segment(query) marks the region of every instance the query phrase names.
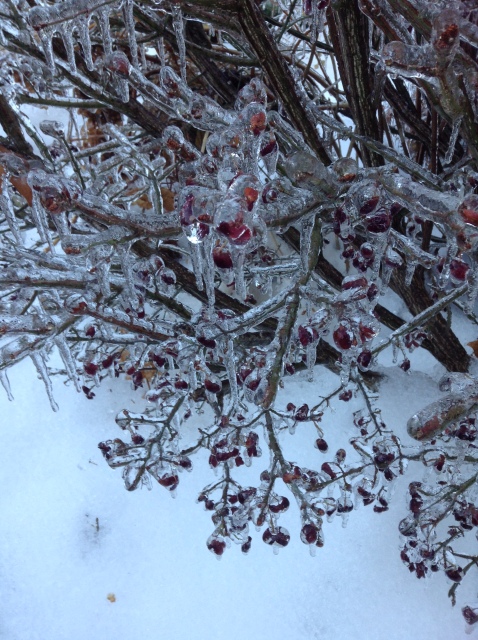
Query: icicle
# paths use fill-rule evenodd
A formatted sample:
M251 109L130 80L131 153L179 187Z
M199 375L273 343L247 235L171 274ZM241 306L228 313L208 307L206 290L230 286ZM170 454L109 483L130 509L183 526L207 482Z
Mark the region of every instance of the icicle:
M135 30L135 25L133 13L133 0L123 0L123 12L124 20L127 32L133 67L139 68L138 54L138 50L136 37Z
M93 60L92 59L91 42L89 34L89 22L87 17L83 16L79 16L75 21L74 25L78 31L79 38L82 49L85 62L86 66L89 71L92 71L94 68Z
M409 287L411 285L414 274L415 273L416 263L410 262L408 262L406 266L405 281L405 286Z
M149 192L150 199L153 205L153 210L156 215L161 219L164 214L164 205L161 190L153 171L150 175L151 186Z
M450 164L452 161L455 149L456 142L459 134L459 131L462 120L462 117L453 121L452 132L450 137L449 146L445 157L444 164Z
M9 175L5 173L2 185L2 191L0 195L0 208L17 243L20 245L24 244L15 214L9 191Z
M468 279L469 285L464 304L464 308L466 313L473 313L474 311L475 302L478 296L478 271L475 266L475 269L470 272Z
M166 67L166 57L164 43L164 38L162 37L158 39L158 54L161 67L162 68ZM162 77L160 73L160 78L162 84Z
M69 379L73 381L74 384L77 391L80 392L80 387L77 374L75 365L71 353L70 348L63 334L55 336L54 341L59 351L62 360L65 366Z
M317 342L313 342L308 344L306 348L306 365L308 373L307 377L309 382L313 382L314 374L313 372L317 357Z
M201 244L194 244L190 243L191 251L190 256L192 261L194 274L196 281L196 285L199 291L204 290L202 273L203 271L203 265L201 249Z
M48 222L43 208L40 202L40 197L37 191L32 187L32 203L31 210L41 241L48 244L52 253L56 253L50 236L48 226Z
M342 360L340 364L340 377L342 386L345 388L348 386L351 376L351 371L354 360L353 355L345 352L342 352Z
M5 390L9 401L13 401L14 399L12 394L9 380L5 369L0 369L0 382Z
M241 300L244 300L246 296L246 288L244 276L245 251L233 251L233 265L235 280L235 289L236 293Z
M75 58L74 43L72 31L73 29L73 25L69 23L63 23L60 27L60 31L67 55L68 62L72 73L76 73L76 63Z
M51 382L45 362L43 354L40 352L34 351L30 356L36 368L39 375L43 381L45 386L52 410L56 412L59 408L53 397L53 391Z
M182 12L179 5L172 5L171 8L173 20L173 26L175 33L178 47L181 75L181 79L186 83L186 51L184 35L184 28Z
M111 36L109 19L110 9L107 5L96 10L100 26L101 34L105 55L110 55L112 52L112 40Z
M47 64L52 75L55 75L56 69L54 60L53 47L52 41L54 33L54 29L51 27L47 27L39 32L39 36L41 41Z
M206 287L206 291L208 299L208 303L211 308L214 307L215 301L215 291L214 282L215 270L212 252L212 242L207 240L203 245L205 265L203 272L203 277Z
M450 267L452 260L456 257L458 249L456 238L452 236L449 241L446 254L445 259L439 279L439 283L441 287L444 287L448 282L450 275Z
M140 44L139 48L141 60L141 66L145 73L148 69L148 65L146 57L146 48L144 44Z
M111 294L110 281L110 259L112 251L110 246L103 245L99 245L92 248L87 256L87 269L97 277L100 290L104 297L108 299Z
M132 308L137 309L139 306L139 299L136 292L134 281L134 275L132 267L133 265L130 256L130 246L117 245L117 251L120 261L123 274L125 279L127 294Z
M227 342L227 349L225 355L225 360L226 368L230 386L230 407L233 408L237 406L238 400L237 373L236 368L236 364L234 354L234 340L230 337Z
M310 248L311 234L313 227L314 221L312 217L308 216L302 219L300 234L300 253L302 268L304 271L308 271L309 261L309 254Z

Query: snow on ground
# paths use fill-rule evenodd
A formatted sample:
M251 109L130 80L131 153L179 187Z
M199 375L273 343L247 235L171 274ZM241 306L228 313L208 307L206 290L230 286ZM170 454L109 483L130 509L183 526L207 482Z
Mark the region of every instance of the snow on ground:
M220 562L206 549L205 541L212 530L209 514L195 500L199 491L213 477L204 459L196 460L193 474L183 473L175 501L161 486L128 494L123 487L119 471L110 471L97 448L98 441L119 436L113 417L123 407L143 407L140 393L132 394L127 382L105 381L92 402L55 380L55 395L61 410L54 415L30 361L24 361L10 372L15 403L0 395L2 444L0 451L0 480L3 491L0 530L0 638L7 640L151 640L166 638L205 640L276 638L291 640L460 640L467 637L459 608L473 597L473 585L465 583L458 591L458 604L453 610L446 595L449 586L442 574L420 581L410 575L400 560L397 524L405 512L405 489L411 477L401 478L389 513L374 514L365 508L352 512L346 529L338 519L324 527L325 545L313 559L298 538L299 518L292 507L282 521L292 534L291 544L276 557L254 531L252 551L245 558L236 546L227 550ZM410 413L437 397L436 385L424 372L407 375L396 367L386 369L381 403L385 420L401 429ZM345 444L355 400L335 403L336 410L323 418L337 432L329 437L331 448ZM312 434L298 430L295 436L286 438L290 454L312 466L325 460L312 445ZM304 400L305 377L284 392L297 404ZM330 388L330 380L319 372L313 385L319 396ZM252 470L258 473L263 469L259 458Z

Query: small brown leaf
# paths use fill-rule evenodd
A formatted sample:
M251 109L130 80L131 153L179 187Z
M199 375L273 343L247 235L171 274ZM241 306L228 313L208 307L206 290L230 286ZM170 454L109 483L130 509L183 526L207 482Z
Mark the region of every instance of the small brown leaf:
M175 210L174 199L174 195L172 191L166 188L162 187L160 188L163 201L164 210L167 212L171 212Z
M478 340L474 340L476 341L469 342L468 345L469 346L471 347L476 358L477 357L478 359Z
M153 208L153 206L151 202L146 194L143 194L143 195L132 203L140 207L145 210L149 210Z

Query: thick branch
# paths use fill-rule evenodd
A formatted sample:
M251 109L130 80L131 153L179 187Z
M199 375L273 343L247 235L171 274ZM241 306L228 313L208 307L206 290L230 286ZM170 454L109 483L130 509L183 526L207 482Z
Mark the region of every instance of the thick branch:
M334 2L334 9L328 8L328 21L329 31L334 48L342 82L357 130L360 134L379 140L379 130L374 106L371 100L373 89L373 81L370 64L370 56L368 36L369 27L367 18L359 9L357 0L350 0L346 3L342 0ZM370 153L369 149L362 145L362 156L367 166L380 166L384 164L383 159L379 154Z

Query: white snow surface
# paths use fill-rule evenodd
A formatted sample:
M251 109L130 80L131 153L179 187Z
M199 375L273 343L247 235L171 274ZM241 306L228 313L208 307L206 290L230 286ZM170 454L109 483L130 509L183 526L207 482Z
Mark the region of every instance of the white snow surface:
M291 532L291 543L276 556L253 529L252 551L245 557L235 545L227 549L219 563L204 543L213 529L210 516L196 500L200 489L214 478L205 458L194 458L194 472L182 474L175 501L162 487L128 493L124 488L119 470L110 470L97 447L99 441L120 436L114 417L121 408L142 409L141 391L132 392L127 381L105 380L92 401L55 379L54 388L60 411L54 415L30 361L24 361L9 371L15 403L0 395L2 443L0 454L0 478L2 490L0 529L0 639L7 640L156 640L163 638L203 640L278 638L290 640L457 640L468 638L460 609L476 595L471 575L458 590L457 606L453 609L446 594L450 585L441 573L420 581L400 562L398 522L406 513L405 491L409 481L421 478L422 468L411 468L399 481L389 512L375 515L367 506L352 512L346 529L340 519L324 524L325 546L313 558L299 539L300 518L293 506L280 520ZM408 375L396 366L386 368L380 403L385 421L402 433L408 416L440 395L432 378L423 372L429 362L426 357L419 372L412 370ZM347 444L352 432L352 413L359 401L339 402L323 416L330 451ZM316 469L328 458L313 448L313 434L299 425L295 435L284 437L289 458ZM303 395L310 386L304 375L282 392L297 405L315 400ZM317 371L313 389L324 396L337 379ZM258 476L267 463L259 458L247 472ZM191 429L201 424L192 416Z

